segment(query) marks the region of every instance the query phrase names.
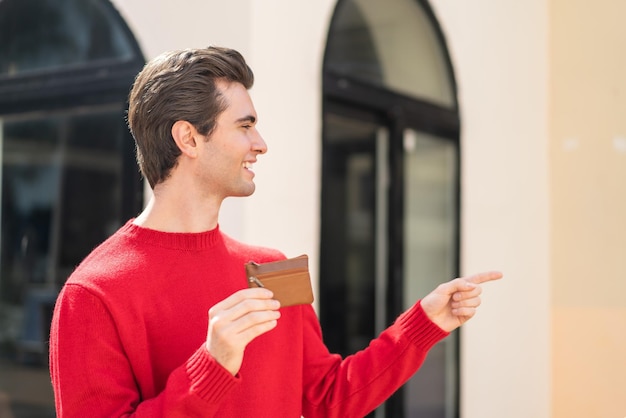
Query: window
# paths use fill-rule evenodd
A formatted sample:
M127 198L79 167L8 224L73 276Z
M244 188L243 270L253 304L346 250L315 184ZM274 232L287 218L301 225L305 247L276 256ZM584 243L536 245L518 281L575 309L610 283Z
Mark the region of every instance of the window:
M455 82L444 39L426 2L412 0L394 0L383 2L364 0L338 1L329 32L324 65L321 231L320 264L320 317L326 343L332 351L347 355L363 348L402 312L439 283L456 277L458 273L459 246L460 128ZM419 372L383 406L371 415L377 417L404 417L449 418L458 416L458 335L455 333L434 348Z
M47 345L51 315L57 293L73 269L91 249L141 209L142 183L134 159L134 144L125 123L126 98L135 75L142 67L144 62L136 42L118 13L107 0L1 0L0 5L0 192L0 368L0 416L6 408L16 417L54 417L54 403L47 365Z

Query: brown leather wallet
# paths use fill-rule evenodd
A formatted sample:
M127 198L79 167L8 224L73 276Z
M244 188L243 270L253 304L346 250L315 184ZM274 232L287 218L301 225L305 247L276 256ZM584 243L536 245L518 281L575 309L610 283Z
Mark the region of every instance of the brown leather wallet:
M263 287L271 290L274 294L274 298L281 303L281 307L285 307L302 304L311 304L314 300L308 267L308 255L302 255L298 257L272 262L259 264L253 261L246 263L245 268L249 287Z

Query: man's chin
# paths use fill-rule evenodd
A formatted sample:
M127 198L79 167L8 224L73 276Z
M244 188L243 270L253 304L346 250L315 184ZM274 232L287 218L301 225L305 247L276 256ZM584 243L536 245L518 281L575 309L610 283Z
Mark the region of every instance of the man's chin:
M246 197L251 196L255 191L256 187L253 183L247 187L240 190L239 190L231 195L233 197Z

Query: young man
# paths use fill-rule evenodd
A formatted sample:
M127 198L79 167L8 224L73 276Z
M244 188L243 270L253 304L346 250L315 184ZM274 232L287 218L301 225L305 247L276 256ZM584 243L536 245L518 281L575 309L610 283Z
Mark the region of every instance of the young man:
M362 417L383 402L417 370L431 347L472 316L480 303L480 283L502 277L498 272L489 272L444 283L404 313L366 349L345 359L329 353L323 343L319 323L310 304L281 308L268 289L247 288L244 264L251 260L261 263L286 258L276 250L247 245L233 240L218 230L218 214L222 201L229 196L248 196L255 191L253 165L268 148L256 128L257 115L247 90L253 85L253 73L235 50L213 48L177 51L164 54L147 64L137 78L129 97L128 121L137 146L137 160L154 193L145 210L93 251L70 276L57 301L51 330L50 366L58 417L291 417Z

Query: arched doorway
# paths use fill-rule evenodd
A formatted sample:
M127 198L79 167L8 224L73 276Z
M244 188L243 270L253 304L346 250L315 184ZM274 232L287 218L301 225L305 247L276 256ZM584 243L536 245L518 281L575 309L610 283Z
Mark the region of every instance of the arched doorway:
M457 277L459 253L460 123L455 80L443 36L427 2L414 0L392 0L384 2L365 0L340 0L337 4L329 32L324 64L321 243L320 254L320 315L325 341L331 350L347 355L363 348L401 312L439 283ZM407 417L450 418L458 415L458 337L455 333L433 349L420 372L372 416Z
M135 39L119 14L108 0L2 0L0 7L0 229L0 415L8 411L15 417L54 417L54 404L47 365L47 344L51 311L58 291L72 270L90 250L141 208L142 182L134 161L134 145L125 123L125 113L128 91L144 60Z

